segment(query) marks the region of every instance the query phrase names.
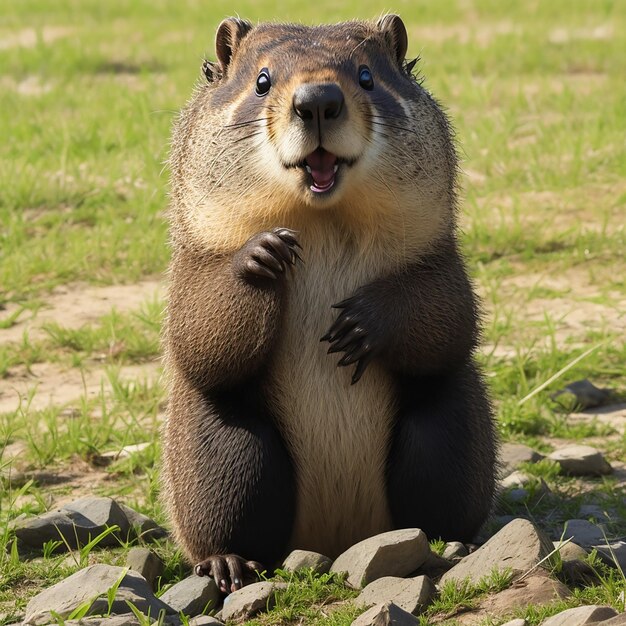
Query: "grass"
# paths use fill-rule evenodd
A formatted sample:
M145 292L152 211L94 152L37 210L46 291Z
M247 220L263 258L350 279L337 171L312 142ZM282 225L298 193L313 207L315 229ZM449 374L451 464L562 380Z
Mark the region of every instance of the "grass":
M67 0L52 4L40 0L0 1L0 137L0 209L0 541L0 625L18 620L30 595L77 570L56 553L25 560L14 550L8 523L19 515L42 513L61 499L84 493L110 494L166 523L158 498L158 431L165 400L157 366L163 303L157 296L136 309L117 308L78 325L59 316L39 328L36 315L47 309L51 292L61 285L78 294L84 285L130 284L162 277L169 257L165 222L168 138L172 121L190 93L204 56L213 57L213 37L218 21L235 10L228 2L142 0L132 3ZM614 463L626 456L626 437L600 419L579 421L551 395L567 383L582 377L612 389L623 402L626 388L626 336L623 312L626 293L622 254L626 246L623 217L626 206L626 90L622 74L626 49L626 9L614 0L512 4L490 0L430 2L401 0L393 7L407 22L411 55L421 55L419 67L429 88L447 106L456 127L464 171L461 225L469 266L485 305L484 348L480 355L495 400L501 437L526 443L546 452L566 441L589 441L600 446ZM582 481L561 475L552 463L546 461L523 468L535 478L522 501L501 503L501 513L528 516L557 535L566 520L577 516L582 503L596 503L609 513L608 530L617 535L626 533L623 484L614 476ZM249 624L262 625L305 623L347 626L358 612L340 581L304 575L292 578L274 610ZM305 5L289 0L279 5L242 0L235 9L243 17L313 22L378 15L390 7L374 2ZM600 584L577 590L570 601L549 609L529 606L522 615L533 626L560 607L596 602L619 606L624 574L598 566ZM167 565L161 584L166 587L189 572L177 548L167 542L155 546ZM453 610L454 602L476 602L485 591L472 589L459 599L442 593L436 608L420 618L423 626ZM146 441L150 446L105 468L96 464L99 454ZM121 564L130 545L112 549L90 549L82 560ZM552 494L542 494L539 479L545 480ZM70 396L51 393L71 388Z

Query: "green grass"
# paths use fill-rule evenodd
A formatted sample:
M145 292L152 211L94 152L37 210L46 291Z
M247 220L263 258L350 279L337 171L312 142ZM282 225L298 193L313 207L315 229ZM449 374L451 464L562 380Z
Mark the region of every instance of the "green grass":
M303 4L242 1L236 8L222 0L210 3L139 0L135 2L0 0L0 165L0 403L21 380L30 382L19 406L0 413L0 624L18 620L30 595L76 570L57 555L25 560L14 553L7 523L22 513L37 514L82 490L115 496L166 523L158 498L158 430L166 400L161 382L123 368L152 366L158 357L163 303L154 298L135 311L116 309L78 326L60 318L8 342L2 337L45 308L50 291L61 284L79 292L82 285L131 284L163 275L169 255L165 220L169 131L174 117L189 96L204 56L212 57L215 26L233 11L252 20L273 19L315 22L375 16L390 8L401 14L408 26L411 56L421 55L419 68L432 92L447 106L456 127L464 171L461 225L469 266L483 299L485 315L483 362L495 402L502 438L524 442L546 452L566 441L591 439L615 462L626 456L626 438L599 420L580 423L550 396L568 382L586 377L626 398L626 336L623 309L626 293L624 270L626 187L626 86L622 77L626 52L626 7L615 0L584 0L517 4L495 0L401 1L392 7L376 2ZM562 475L548 461L524 468L536 478L525 501L503 504L506 513L527 515L555 533L585 503L596 502L612 514L607 527L616 534L625 532L624 488L612 476L582 482ZM357 612L341 582L296 576L274 610L251 625L295 624L303 616L310 624L348 626ZM618 607L624 580L620 572L599 567L601 584L578 590L568 605L598 601ZM37 384L51 372L62 372L75 383L77 396L66 402L42 404ZM189 572L177 549L168 541L156 547L166 563L163 587ZM93 462L101 452L149 441L144 451L102 469ZM91 550L86 558L122 564L128 545L115 550ZM522 614L532 626L556 609L530 607ZM455 603L443 593L439 617ZM537 487L541 477L553 493L545 498ZM472 589L462 601L475 601L481 594ZM22 446L16 459L8 460L14 446ZM429 624L434 612L421 617L422 625ZM89 471L93 482L78 480Z

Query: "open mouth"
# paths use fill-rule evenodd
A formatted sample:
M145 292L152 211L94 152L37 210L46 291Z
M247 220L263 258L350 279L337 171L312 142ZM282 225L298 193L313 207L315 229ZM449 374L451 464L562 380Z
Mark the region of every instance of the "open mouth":
M339 160L337 156L329 152L322 147L318 147L317 149L306 157L304 161L304 166L309 175L311 180L310 189L315 193L323 193L328 191L334 186L335 182L336 174L339 168Z

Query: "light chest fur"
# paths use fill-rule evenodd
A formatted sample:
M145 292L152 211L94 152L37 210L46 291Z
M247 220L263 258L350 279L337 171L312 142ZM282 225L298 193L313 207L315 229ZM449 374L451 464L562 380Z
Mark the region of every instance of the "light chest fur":
M395 406L394 386L389 376L375 364L371 365L359 383L350 385L353 366L337 367L338 355L327 355L328 344L320 341L338 315L332 305L352 295L355 289L381 275L381 258L374 253L362 254L337 226L321 219L319 223L302 229L299 238L304 249L305 262L294 269L288 279L288 291L278 344L268 380L268 394L296 468L298 495L296 518L291 544L291 548L312 549L333 556L366 537L392 528L385 492L385 467Z

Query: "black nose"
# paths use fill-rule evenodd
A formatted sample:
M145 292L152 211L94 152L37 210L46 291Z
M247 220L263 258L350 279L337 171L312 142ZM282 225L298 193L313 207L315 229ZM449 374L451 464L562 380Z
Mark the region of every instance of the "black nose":
M293 97L293 103L294 109L297 115L304 120L326 120L338 118L343 109L344 101L344 97L340 87L334 83L306 83L299 86L296 90Z

